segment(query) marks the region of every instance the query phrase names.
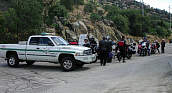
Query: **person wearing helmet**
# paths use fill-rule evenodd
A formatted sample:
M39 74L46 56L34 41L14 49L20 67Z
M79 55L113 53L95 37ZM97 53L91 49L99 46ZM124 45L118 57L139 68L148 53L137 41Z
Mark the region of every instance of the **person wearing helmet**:
M113 55L112 53L112 50L113 42L110 37L111 36L107 36L107 43L108 51L107 49L108 53L108 62L110 62L111 64Z
M119 48L120 54L123 58L123 63L125 63L126 49L126 44L125 37L123 35L122 38L118 43L117 46L117 51Z

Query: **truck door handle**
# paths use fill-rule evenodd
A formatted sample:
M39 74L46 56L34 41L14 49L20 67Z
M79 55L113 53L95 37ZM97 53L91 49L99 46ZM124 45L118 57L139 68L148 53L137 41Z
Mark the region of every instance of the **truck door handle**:
M37 48L35 49L39 49L41 48Z

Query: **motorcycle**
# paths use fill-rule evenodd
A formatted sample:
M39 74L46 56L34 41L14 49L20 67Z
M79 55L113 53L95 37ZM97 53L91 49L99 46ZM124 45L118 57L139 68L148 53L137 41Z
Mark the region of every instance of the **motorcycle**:
M117 49L116 56L119 62L121 61L122 57L121 52L118 50Z
M136 43L132 43L130 46L132 53L132 54L136 54Z
M126 58L131 59L133 52L133 46L132 45L128 45L126 49Z
M127 59L131 59L133 52L132 46L131 45L127 45L125 52L125 56ZM120 51L118 49L116 52L116 56L119 62L121 61L122 57L122 55Z
M151 46L151 54L155 54L157 49L156 48L156 43L152 43Z
M146 56L147 54L147 50L148 50L146 46L146 42L143 42L141 45L140 56Z
M138 47L137 53L140 54L141 52L141 48L142 48L141 44L139 44Z

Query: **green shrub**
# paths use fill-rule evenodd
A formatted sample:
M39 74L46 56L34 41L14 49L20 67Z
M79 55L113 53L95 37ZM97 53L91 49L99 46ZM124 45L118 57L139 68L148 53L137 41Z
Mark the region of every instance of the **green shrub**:
M100 21L102 18L102 16L101 16L96 13L92 13L90 16L90 19L93 21Z
M85 13L92 13L95 7L94 6L92 3L89 3L85 5L84 10Z

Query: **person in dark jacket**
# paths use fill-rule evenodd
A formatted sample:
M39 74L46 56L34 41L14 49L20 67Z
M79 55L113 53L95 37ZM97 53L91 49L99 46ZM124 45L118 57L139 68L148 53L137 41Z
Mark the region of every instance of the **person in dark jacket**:
M93 55L95 52L96 54L97 42L96 43L95 38L91 37L93 38L90 38L89 42L90 40L90 47L92 50Z
M100 62L101 66L105 66L107 62L108 56L107 42L106 38L104 37L103 36L103 40L99 41L99 45L100 57Z
M148 56L150 56L150 43L147 39L146 45L147 51Z
M108 51L107 49L108 53L108 62L112 62L112 58L113 54L112 56L112 50L113 42L110 38L110 36L107 36L107 47Z
M165 49L164 51L165 45L165 41L166 40L162 39L161 44L161 53L165 53Z
M117 51L119 48L120 54L121 55L123 59L123 63L125 63L126 49L126 44L125 37L123 35L122 38L118 43L117 47Z
M159 43L156 39L155 43L156 41L156 47L159 54L160 54L160 49L159 51L160 45Z

